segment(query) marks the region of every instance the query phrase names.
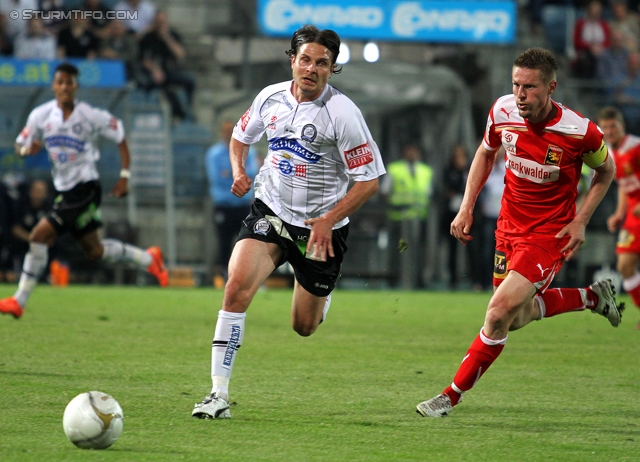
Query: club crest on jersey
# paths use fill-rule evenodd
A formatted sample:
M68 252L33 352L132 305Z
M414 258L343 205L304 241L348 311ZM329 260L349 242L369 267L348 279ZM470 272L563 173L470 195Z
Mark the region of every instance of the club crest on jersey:
M307 124L303 126L301 134L301 138L302 140L310 143L314 141L317 136L317 131L316 127L312 124Z
M270 225L269 221L264 218L261 218L254 224L253 229L254 234L259 234L265 236L267 235L271 228L271 223Z
M502 143L504 148L506 152L516 156L516 146L518 138L518 134L514 133L504 130L502 133Z
M72 130L74 134L79 135L81 134L83 129L82 124L78 123L77 123L72 126Z
M563 153L563 151L559 146L549 145L545 158L544 164L548 165L559 166Z

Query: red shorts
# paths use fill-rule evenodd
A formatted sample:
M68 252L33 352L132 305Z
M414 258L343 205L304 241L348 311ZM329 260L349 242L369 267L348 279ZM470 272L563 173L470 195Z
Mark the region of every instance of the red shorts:
M629 253L636 253L640 254L640 226L630 226L625 223L619 232L616 247L616 254Z
M565 260L564 254L560 250L569 242L569 237L558 239L553 236L544 236L533 238L522 238L512 237L498 231L496 235L496 247L494 261L493 283L495 287L499 286L506 277L509 271L514 270L531 282L536 288L539 293L543 293L553 280L555 276L560 270Z

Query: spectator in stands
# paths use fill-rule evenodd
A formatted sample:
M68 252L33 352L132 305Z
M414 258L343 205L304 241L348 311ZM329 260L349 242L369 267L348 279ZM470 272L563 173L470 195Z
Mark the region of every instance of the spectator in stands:
M104 28L104 34L101 40L100 53L100 57L106 59L117 59L122 60L125 64L127 75L127 79L138 82L142 79L143 73L142 66L139 57L139 44L134 33L128 30L123 21L115 19L109 22Z
M627 65L627 74L619 81L615 81L615 103L621 110L624 116L629 132L634 133L640 132L640 53L634 52L629 54Z
M91 17L89 19L90 30L99 38L103 38L106 34L106 26L111 22L108 18L109 9L99 0L85 0L83 10L91 13Z
M65 22L60 13L64 12L65 10L64 0L39 0L39 8L42 12L44 26L51 34L57 37L60 30L64 25Z
M614 28L611 32L611 46L603 51L598 60L597 65L597 76L605 90L606 95L613 101L613 95L615 88L615 84L621 82L625 77L627 73L628 63L628 59L631 52L624 44L625 40L622 31Z
M482 285L483 288L492 288L493 284L493 275L490 271L494 264L495 246L496 245L495 234L497 227L497 221L501 207L503 193L505 184L504 181L506 167L505 160L504 149L502 148L496 152L493 168L486 181L480 195L480 201L482 216L481 232L479 241L481 266L483 270Z
M15 41L14 46L14 54L16 58L27 59L39 59L52 60L56 58L56 40L52 34L45 28L43 20L34 16L30 21L27 32L18 36Z
M100 44L99 40L94 33L89 30L89 23L88 19L79 14L71 17L69 21L68 26L60 30L58 37L58 58L62 59L67 57L93 59L97 57L99 50Z
M381 182L380 190L387 203L388 208L387 213L390 241L390 267L392 275L399 286L415 288L424 286L421 266L424 261L426 234L426 224L432 192L433 171L432 167L422 161L422 153L420 147L417 143L409 143L402 148L402 158L388 164L388 175L384 176ZM409 251L413 261L411 268L414 274L406 274L402 255L405 251Z
M29 187L28 196L13 213L13 222L11 227L12 243L12 248L11 255L13 262L13 269L15 276L20 274L25 255L29 250L29 235L37 223L46 216L51 209L51 205L49 195L49 189L46 182L42 180L34 180Z
M235 124L233 120L224 120L220 126L219 139L206 153L205 164L210 187L209 188L214 207L214 221L218 242L218 251L215 271L217 275L221 275L226 281L227 275L227 268L234 242L242 225L242 220L249 214L254 197L253 191L240 198L234 195L230 190L234 182L229 153L229 145ZM258 171L258 162L255 150L251 146L244 166L248 176L253 179Z
M137 15L130 14L131 19L127 18L125 22L128 28L135 33L138 37L142 37L145 33L149 31L153 24L156 13L156 8L154 4L146 0L123 0L115 5L114 10L119 11L124 11L132 13L137 13Z
M590 0L587 6L586 15L576 21L574 32L574 45L576 53L576 57L573 67L575 77L588 79L596 77L597 60L604 50L610 46L610 29L608 24L602 17L602 3L598 0Z
M612 32L618 31L622 34L624 46L631 51L638 51L638 47L640 43L640 19L637 13L629 10L627 0L610 0L611 4L612 18L608 21Z
M37 0L0 0L0 20L4 25L7 37L12 44L20 33L26 33L28 25L28 21L22 18L22 12L25 10L34 10L38 9L38 4ZM12 11L16 11L18 14L16 19L12 19L10 15Z
M170 27L167 13L160 9L157 13L151 30L143 36L140 42L140 51L141 61L148 78L142 85L148 89L159 88L163 90L171 105L173 118L181 120L189 117L190 107L195 86L195 81L193 77L181 68L186 52L181 42L181 36ZM184 106L175 90L175 87L182 87L186 93L187 107Z

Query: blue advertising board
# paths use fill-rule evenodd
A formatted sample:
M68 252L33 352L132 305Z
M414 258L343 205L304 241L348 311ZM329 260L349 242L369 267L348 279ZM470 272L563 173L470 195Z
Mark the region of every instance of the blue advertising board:
M50 86L52 81L54 69L64 61L58 60L26 60L7 58L0 58L0 86ZM67 61L77 66L80 72L79 82L81 86L93 88L122 88L126 83L125 69L123 62L118 60L88 60L68 59Z
M430 42L450 42L506 44L515 42L517 7L515 0L475 1L418 1L396 0L258 0L258 19L262 32L268 35L290 37L296 29L305 24L313 24L321 29L331 29L337 32L342 39L351 39Z

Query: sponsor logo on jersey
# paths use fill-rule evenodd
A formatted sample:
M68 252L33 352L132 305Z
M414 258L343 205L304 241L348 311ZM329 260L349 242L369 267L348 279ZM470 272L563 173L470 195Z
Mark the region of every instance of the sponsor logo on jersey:
M507 271L507 262L506 255L504 252L496 250L494 256L494 277L498 279L502 279L506 277Z
M49 154L50 158L54 161L60 163L73 162L77 159L75 158L77 157L75 153L59 152L51 152L50 150Z
M84 150L85 141L80 140L67 136L56 135L58 136L50 136L45 139L48 149L59 147L71 148L79 152L80 151Z
M269 221L264 218L261 218L254 224L253 229L254 234L258 234L266 236L268 232L269 232L271 228L271 223L270 225Z
M303 126L301 134L301 138L302 140L310 143L314 141L317 136L317 131L316 127L312 124L307 124Z
M288 109L292 110L293 108L293 107L289 102L287 98L285 93L283 91L282 96L282 100L284 104L288 107Z
M287 159L278 160L274 158L272 162L281 173L288 176L294 176L299 177L306 178L307 168L307 164L299 164L289 161L290 157L287 157Z
M344 152L345 158L347 162L348 168L352 169L373 162L373 153L368 143L366 143Z
M274 151L285 151L302 158L311 163L316 163L320 160L321 156L310 151L304 147L295 139L283 138L275 138L269 142L269 150Z
M516 155L516 144L519 136L517 133L513 133L506 130L502 132L502 143L504 148L506 152L511 154Z
M324 284L323 284L316 282L315 284L314 282L314 287L320 288L323 289L328 289L329 287L328 285Z
M528 159L514 158L511 154L507 154L507 158L506 167L514 173L517 177L524 178L536 183L546 183L558 180L560 168L558 166L548 165L542 165Z
M245 131L250 119L249 113L251 109L247 109L247 110L243 115L240 120L240 127L243 132Z
M74 134L79 135L82 133L83 129L82 125L81 123L77 123L72 126L72 130ZM116 126L117 128L117 125Z
M560 147L552 145L548 145L548 149L546 154L544 163L547 165L559 166L563 154L563 150Z
M230 368L232 363L234 354L239 347L240 337L241 330L239 325L231 325L231 334L224 356L223 365Z
M289 134L294 135L296 134L296 128L293 126L287 124L285 127L284 132L285 130L285 134Z

